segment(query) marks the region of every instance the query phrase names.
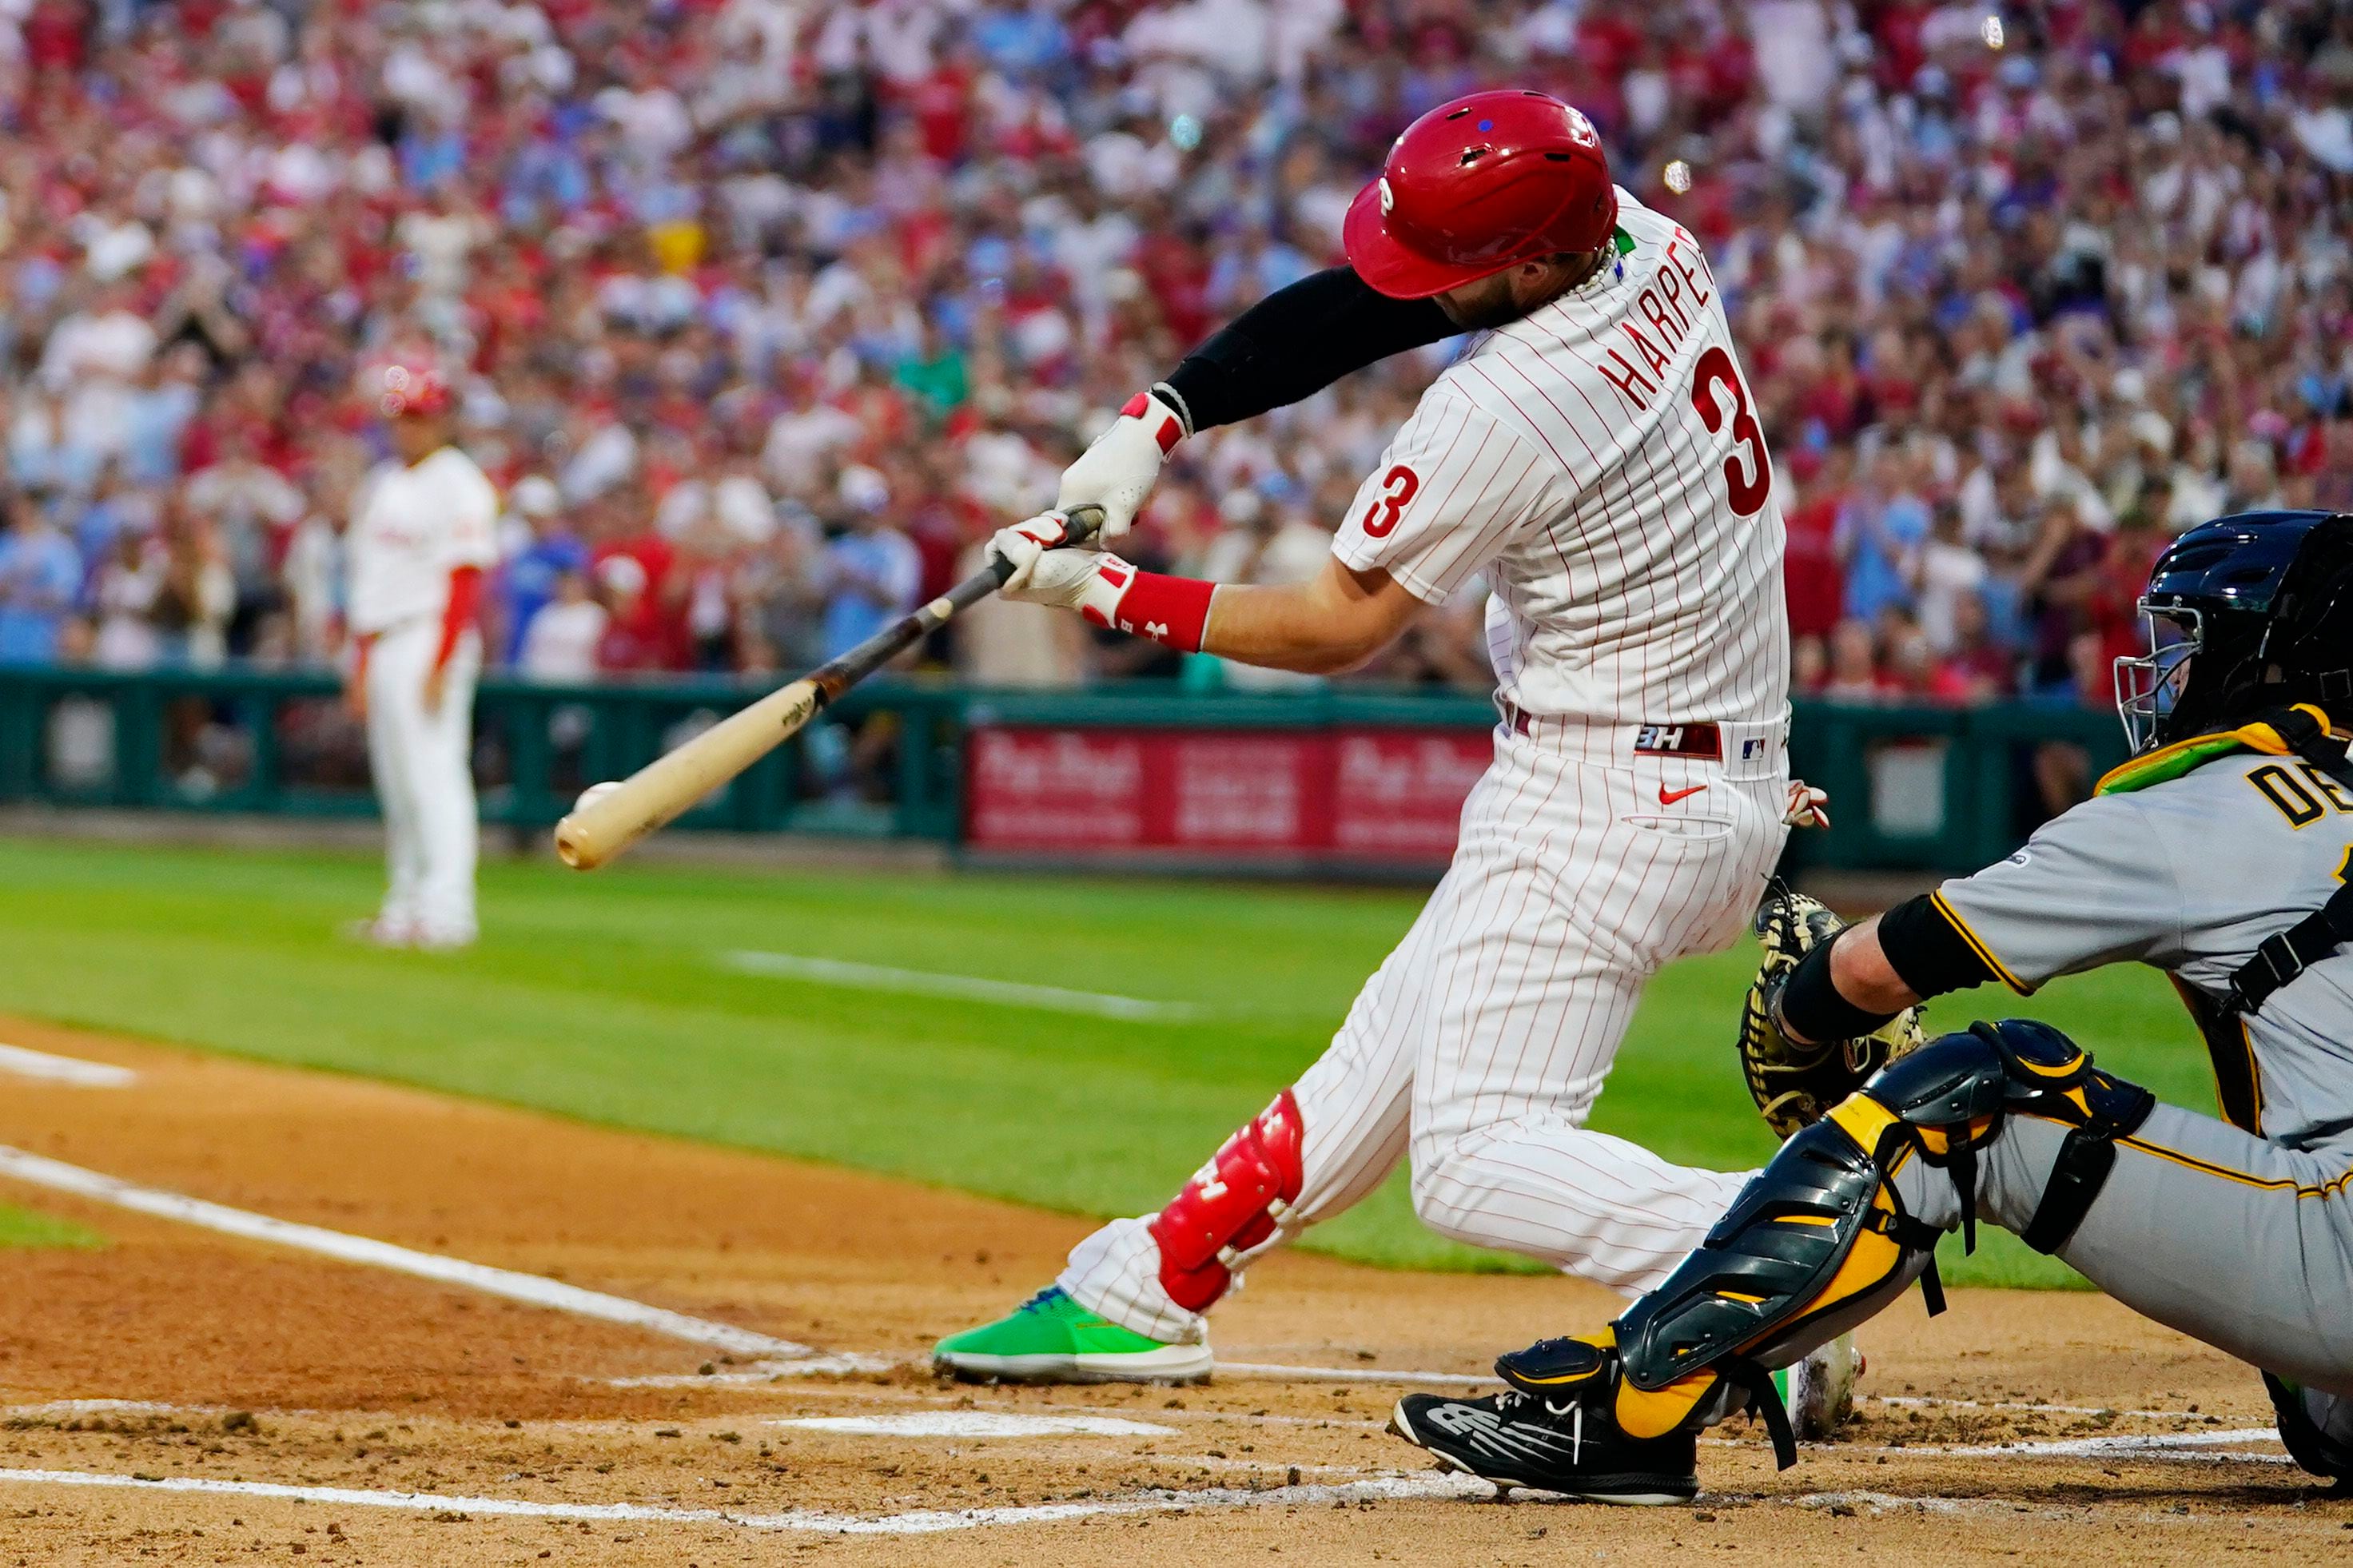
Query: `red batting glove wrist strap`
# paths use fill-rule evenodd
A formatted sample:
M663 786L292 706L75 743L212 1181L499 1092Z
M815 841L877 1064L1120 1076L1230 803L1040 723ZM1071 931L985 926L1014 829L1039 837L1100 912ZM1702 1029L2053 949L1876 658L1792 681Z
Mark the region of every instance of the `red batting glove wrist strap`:
M1156 403L1154 393L1137 393L1120 410L1124 416L1135 418L1146 423L1164 458L1187 432L1180 418L1166 405Z
M1097 568L1102 585L1112 590L1108 610L1097 608L1102 601L1092 595L1082 611L1092 623L1155 640L1185 652L1199 652L1215 586L1210 582L1141 571L1117 556L1105 555Z

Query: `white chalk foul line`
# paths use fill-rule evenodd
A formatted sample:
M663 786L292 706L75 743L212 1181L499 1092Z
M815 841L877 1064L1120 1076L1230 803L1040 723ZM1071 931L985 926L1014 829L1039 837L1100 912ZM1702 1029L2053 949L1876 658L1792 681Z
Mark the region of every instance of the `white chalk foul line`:
M1218 1361L1212 1377L1286 1382L1356 1383L1377 1384L1425 1384L1447 1387L1502 1386L1502 1379L1485 1373L1452 1373L1431 1371L1327 1367ZM874 1372L924 1363L907 1358L895 1358L881 1353L845 1354L815 1360L802 1359L780 1364L765 1363L708 1374L670 1374L596 1380L615 1387L681 1387L774 1383L778 1377L839 1371Z
M117 1065L55 1055L0 1043L0 1071L22 1078L85 1088L122 1088L137 1080L135 1071Z
M2099 1407L2023 1400L1987 1401L1947 1396L1878 1394L1858 1392L1854 1397L1860 1402L1869 1402L1904 1407L1989 1409L2048 1414L2192 1420L2204 1419L2196 1410L2177 1411L2116 1407Z
M720 1372L583 1379L607 1386L627 1388L677 1388L773 1384L784 1379L885 1372L898 1363L890 1358L865 1354L818 1352L789 1360L758 1360Z
M1014 1412L949 1410L860 1415L778 1418L766 1423L777 1426L849 1435L917 1437L993 1438L1067 1436L1162 1436L1176 1435L1176 1427L1117 1416L1080 1414L1035 1415Z
M354 1264L376 1268L596 1320L622 1324L734 1354L786 1359L816 1358L819 1352L807 1345L538 1277L245 1211L160 1189L148 1187L0 1144L0 1175L237 1237L280 1245Z
M1379 1476L1353 1481L1256 1488L1161 1489L1113 1500L959 1510L914 1510L892 1514L850 1514L806 1510L763 1513L627 1503L545 1502L517 1499L226 1480L191 1477L142 1478L113 1473L0 1468L0 1483L236 1497L407 1511L575 1521L666 1523L726 1526L753 1531L902 1536L1194 1510L1344 1505L1356 1501L1483 1499L1493 1495L1491 1484L1465 1476L1432 1473ZM1875 1512L1901 1510L1964 1516L1981 1513L2079 1520L2102 1518L2098 1509L2040 1507L1996 1498L1954 1498L1854 1490L1810 1493L1786 1499L1750 1494L1742 1500L1817 1510L1862 1507ZM2194 1522L2199 1516L2139 1515L2163 1524ZM1701 1494L1702 1506L1726 1494Z
M2106 1436L2078 1439L2034 1441L1944 1447L1941 1452L1956 1457L2149 1458L2277 1463L2291 1462L2284 1453L2236 1451L2210 1453L2203 1450L2249 1443L2277 1441L2276 1430L2269 1427L2176 1434Z
M1284 1505L1309 1506L1361 1501L1484 1496L1493 1489L1487 1483L1461 1477L1430 1475L1386 1477L1334 1485L1318 1484L1261 1489L1222 1488L1187 1491L1156 1490L1127 1498L1079 1502L865 1515L797 1510L778 1513L755 1513L623 1503L551 1503L522 1500L170 1477L148 1479L103 1472L0 1468L0 1483L111 1489L319 1502L351 1507L567 1521L725 1525L753 1531L880 1535L915 1535L1114 1515L1168 1512L1192 1509Z
M1503 1385L1501 1378L1482 1373L1455 1373L1414 1370L1384 1370L1366 1368L1333 1368L1277 1363L1232 1363L1216 1362L1212 1375L1280 1381L1435 1384L1443 1386Z
M1994 1516L2014 1520L2022 1518L2076 1522L2131 1522L2174 1528L2249 1521L2242 1512L2219 1510L2201 1513L2177 1513L2141 1510L2118 1513L2100 1505L2034 1505L1998 1497L1965 1498L1894 1494L1871 1490L1851 1490L1805 1494L1786 1500L1793 1506L1812 1510L1866 1510L1874 1515L1898 1511L1959 1518ZM1775 1500L1759 1497L1751 1501Z
M1192 1005L1073 990L1052 986L914 970L772 952L733 950L719 954L721 963L737 972L868 991L947 997L1132 1021L1180 1022L1201 1017L1203 1010Z

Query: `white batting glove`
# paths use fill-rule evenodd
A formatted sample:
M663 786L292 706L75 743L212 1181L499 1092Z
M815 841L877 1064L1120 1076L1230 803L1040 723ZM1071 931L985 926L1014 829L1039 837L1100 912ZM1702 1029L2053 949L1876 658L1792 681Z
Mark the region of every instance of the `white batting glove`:
M1067 522L1060 511L1049 511L1001 530L993 536L987 553L1009 563L1012 568L999 592L1005 598L1082 611L1100 625L1114 625L1118 604L1134 579L1135 567L1113 553L1086 548L1059 548L1066 535Z
M1123 408L1119 417L1061 476L1056 507L1062 511L1091 503L1104 510L1099 536L1111 540L1126 532L1154 485L1166 454L1187 432L1187 421L1171 400L1157 390L1136 394Z
M1827 808L1830 797L1825 790L1808 784L1803 780L1792 779L1788 784L1788 805L1783 820L1786 826L1799 828L1828 828L1831 824Z

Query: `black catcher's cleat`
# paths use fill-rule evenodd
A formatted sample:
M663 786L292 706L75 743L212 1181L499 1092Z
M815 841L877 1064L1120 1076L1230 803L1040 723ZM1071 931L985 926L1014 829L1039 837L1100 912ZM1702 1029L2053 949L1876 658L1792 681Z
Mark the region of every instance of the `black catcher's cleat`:
M1697 1493L1694 1432L1682 1429L1650 1440L1630 1437L1620 1430L1600 1394L1609 1385L1608 1358L1588 1342L1554 1340L1504 1358L1497 1366L1514 1386L1496 1395L1472 1400L1409 1394L1395 1406L1388 1430L1455 1468L1504 1487L1523 1487L1598 1502L1648 1506L1689 1502Z
M2265 1372L2262 1378L2275 1409L2277 1432L2291 1458L2308 1473L2335 1481L2337 1493L2353 1493L2353 1447L2330 1436L2316 1424L2307 1407L2303 1388Z

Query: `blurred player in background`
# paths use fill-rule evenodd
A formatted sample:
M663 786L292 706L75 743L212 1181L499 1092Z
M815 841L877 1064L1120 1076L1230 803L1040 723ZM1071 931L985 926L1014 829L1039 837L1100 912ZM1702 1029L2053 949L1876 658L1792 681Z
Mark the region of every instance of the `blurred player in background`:
M367 936L383 944L455 949L474 941L478 822L470 767L471 708L482 653L476 621L485 571L495 563L499 501L495 489L474 460L450 444L453 398L447 382L434 370L394 363L378 372L378 406L387 421L395 456L367 475L355 496L351 537L350 620L355 648L346 696L365 722L371 768L386 829L387 891Z
M1000 532L1009 596L1078 609L1092 623L1249 664L1323 673L1360 664L1480 572L1495 584L1486 623L1502 712L1493 763L1466 804L1453 865L1413 928L1366 985L1324 1057L1221 1148L1160 1214L1116 1221L1078 1246L1060 1280L1005 1320L944 1341L934 1357L958 1375L1086 1379L1201 1377L1212 1368L1203 1318L1250 1259L1369 1194L1410 1151L1416 1212L1446 1236L1525 1254L1620 1289L1654 1284L1703 1235L1746 1177L1683 1166L1584 1125L1649 975L1675 956L1726 947L1744 929L1798 809L1786 765L1788 638L1780 573L1783 531L1771 468L1710 269L1689 233L1612 184L1599 138L1578 110L1540 93L1498 90L1438 107L1409 127L1348 215L1349 265L1270 295L1147 393L1064 475L1060 505L1103 504L1113 536L1135 513L1166 451L1189 432L1298 398L1380 355L1474 330L1359 489L1318 577L1292 586L1223 585L1143 572L1109 552L1043 549L1062 535L1055 514Z

